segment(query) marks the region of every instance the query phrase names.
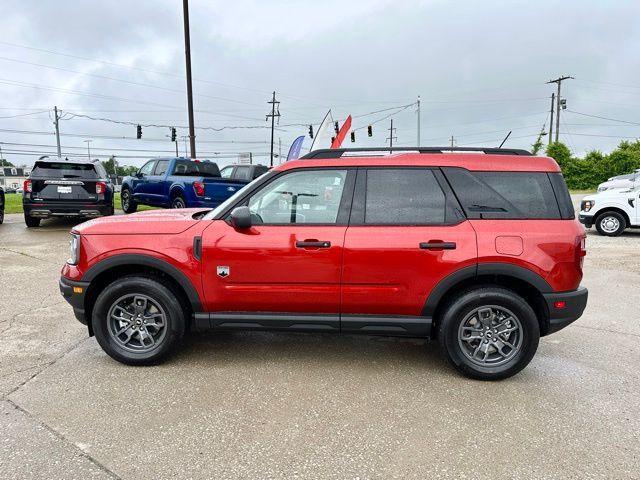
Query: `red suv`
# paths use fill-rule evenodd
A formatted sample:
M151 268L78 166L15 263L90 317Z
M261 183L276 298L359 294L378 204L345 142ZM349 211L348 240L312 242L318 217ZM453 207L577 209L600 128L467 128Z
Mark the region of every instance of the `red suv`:
M509 149L414 148L410 149L346 149L320 150L272 169L211 211L192 209L142 212L134 215L94 219L71 230L71 258L63 268L59 289L108 355L126 364L155 363L173 349L187 330L267 330L400 336L438 339L450 363L465 375L483 380L511 377L529 363L538 347L539 337L558 331L580 317L587 303L587 290L580 287L586 234L575 218L571 198L555 160Z

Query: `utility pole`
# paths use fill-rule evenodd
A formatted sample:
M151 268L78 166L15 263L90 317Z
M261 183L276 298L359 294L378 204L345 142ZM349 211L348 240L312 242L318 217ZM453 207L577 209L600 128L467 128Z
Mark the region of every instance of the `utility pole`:
M454 142L455 140L453 135L451 135L450 139L450 143L452 149L454 146Z
M557 83L556 107L556 123L555 140L556 144L559 140L560 111L561 109L560 102L561 104L561 85L562 81L575 78L571 76L562 76L554 80L550 80L547 84L553 83Z
M394 131L397 129L393 127L393 118L391 118L390 123L390 127L389 129L390 133L390 137L387 138L388 141L389 139L389 143L390 153L392 153L393 144L393 140L396 139L397 141L397 137L394 137Z
M188 7L188 0L183 0L183 13L184 25L185 47L185 53L187 85L188 116L189 118L189 132L190 144L191 158L196 158L195 132L194 119L192 85L191 59L190 44L189 16Z
M185 152L185 157L189 156L188 155L187 148L187 140L188 136L181 136L184 142Z
M282 159L281 161L282 155L282 148L281 139L279 136L278 141L278 162L279 164L282 163Z
M555 93L552 93L551 100L551 108L550 113L551 111L550 120L549 135L548 142L548 146L552 142L553 128L554 115L554 111Z
M274 138L275 118L280 117L279 108L279 101L276 101L276 93L277 92L273 91L272 100L266 103L271 104L272 108L271 109L271 113L266 115L266 120L271 119L271 139L270 162L270 166L273 166L274 152Z
M90 148L90 143L93 141L89 139L90 140L84 140L85 143L87 143L88 158L90 162L91 161Z
M420 95L418 95L417 102L417 146L420 147L421 145L421 108L420 110L421 104L421 100Z
M54 106L54 116L55 120L54 121L56 137L57 145L57 154L58 158L61 158L60 134L59 131L59 118L57 106Z

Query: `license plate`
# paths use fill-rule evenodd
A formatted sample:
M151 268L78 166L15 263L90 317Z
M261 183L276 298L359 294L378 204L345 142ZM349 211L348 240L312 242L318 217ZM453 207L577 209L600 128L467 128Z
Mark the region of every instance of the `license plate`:
M72 193L72 187L70 186L58 186L57 189L57 193L62 194L68 194Z

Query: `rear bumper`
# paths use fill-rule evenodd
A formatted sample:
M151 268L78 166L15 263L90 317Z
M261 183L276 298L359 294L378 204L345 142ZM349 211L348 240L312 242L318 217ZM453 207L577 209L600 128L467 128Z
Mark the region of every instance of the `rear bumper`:
M580 213L578 219L579 217L579 222L583 224L586 228L590 228L593 225L594 221L594 216L592 215L588 215Z
M588 297L588 293L587 289L580 286L577 290L568 292L543 294L545 300L549 311L549 328L547 334L554 333L564 328L579 318L586 307Z
M84 302L87 289L89 285L89 282L72 281L64 277L60 277L59 284L60 291L63 297L72 307L76 318L83 324L87 325L87 320L85 314Z
M110 203L98 203L94 204L78 202L39 202L23 201L24 212L26 216L41 218L47 218L56 216L65 217L96 217L109 215L113 214L113 205Z

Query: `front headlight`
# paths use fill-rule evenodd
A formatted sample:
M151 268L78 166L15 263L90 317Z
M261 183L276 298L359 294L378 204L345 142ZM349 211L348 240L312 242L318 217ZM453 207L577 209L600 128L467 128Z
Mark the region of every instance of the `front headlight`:
M587 201L583 201L581 206L581 210L585 212L589 212L594 206L595 205L595 201L591 200L585 200Z
M80 255L80 249L81 243L79 234L71 233L70 244L70 256L67 262L70 265L77 265Z
M604 187L599 187L597 191L600 192L606 191L608 187L606 187L602 186Z

